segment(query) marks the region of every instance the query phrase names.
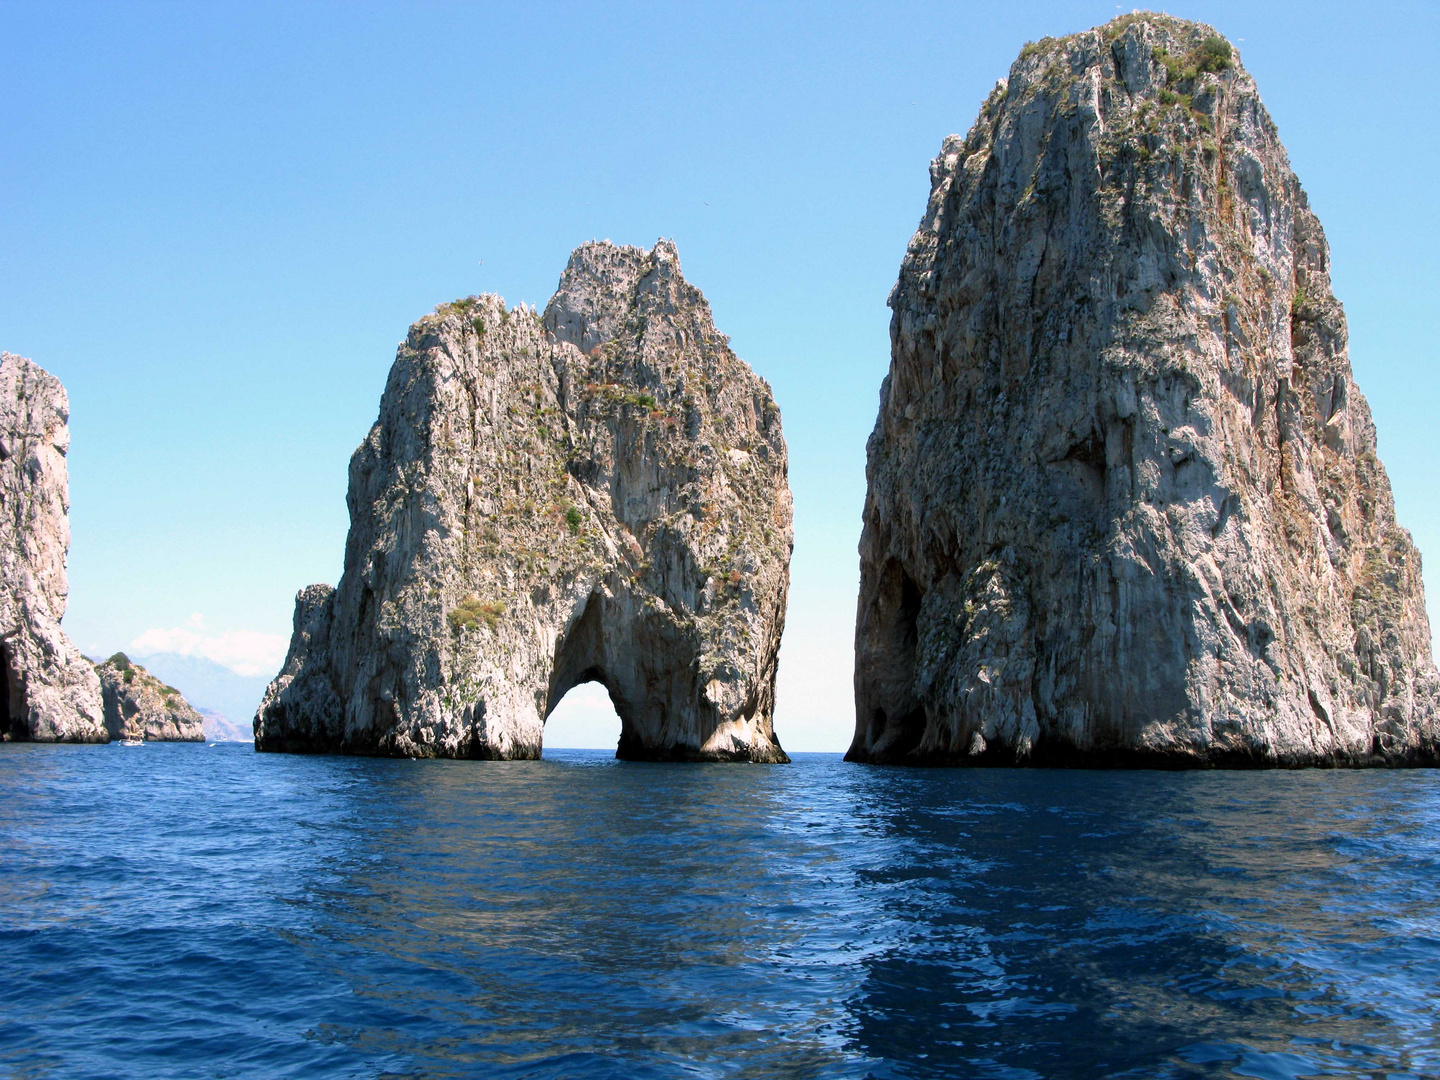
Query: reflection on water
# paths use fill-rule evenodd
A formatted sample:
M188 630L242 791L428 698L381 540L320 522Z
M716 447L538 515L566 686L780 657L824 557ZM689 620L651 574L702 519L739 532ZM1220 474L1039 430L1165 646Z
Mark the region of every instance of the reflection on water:
M1420 1075L1440 1070L1435 1013L1440 990L1440 776L1434 773L1160 773L872 769L811 755L786 768L618 763L603 753L561 753L540 762L472 763L257 756L241 746L57 747L0 746L0 1072L38 1076L990 1077Z
M894 852L859 872L886 893L907 940L879 951L860 997L858 1039L870 1055L885 1059L925 1053L929 1064L1039 1076L1186 1075L1236 1071L1241 1075L1311 1075L1327 1069L1366 1075L1373 1069L1426 1072L1440 1064L1434 1019L1440 963L1434 872L1438 849L1434 774L1148 774L1037 772L918 776L904 801L891 788L876 823ZM983 866L966 862L975 852L987 855Z

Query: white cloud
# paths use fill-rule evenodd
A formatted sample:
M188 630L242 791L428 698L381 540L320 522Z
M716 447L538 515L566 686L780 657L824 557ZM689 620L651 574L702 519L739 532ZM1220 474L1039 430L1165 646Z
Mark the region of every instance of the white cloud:
M214 634L207 632L202 615L196 613L191 616L183 627L149 629L130 642L129 650L140 656L164 652L209 659L226 667L243 676L273 675L278 671L284 658L288 643L284 636L243 630Z

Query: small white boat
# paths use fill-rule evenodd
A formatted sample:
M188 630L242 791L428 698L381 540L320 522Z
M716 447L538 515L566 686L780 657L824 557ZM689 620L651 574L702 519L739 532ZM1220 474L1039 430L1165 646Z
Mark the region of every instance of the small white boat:
M124 738L120 740L120 746L140 746L144 745L143 739Z

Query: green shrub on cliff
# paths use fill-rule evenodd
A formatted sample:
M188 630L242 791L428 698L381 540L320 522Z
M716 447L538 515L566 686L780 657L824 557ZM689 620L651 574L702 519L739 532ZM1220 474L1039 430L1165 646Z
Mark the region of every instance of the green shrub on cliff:
M471 593L447 614L447 620L451 628L456 631L477 629L482 621L493 631L506 609L503 602L483 600Z
M1228 41L1216 35L1211 35L1204 40L1192 56L1195 64L1199 71L1217 73L1233 67L1233 50Z
M1152 58L1166 68L1167 82L1172 85L1193 82L1202 72L1220 73L1233 67L1233 50L1228 41L1217 35L1210 35L1182 59L1172 55L1160 45L1153 48Z

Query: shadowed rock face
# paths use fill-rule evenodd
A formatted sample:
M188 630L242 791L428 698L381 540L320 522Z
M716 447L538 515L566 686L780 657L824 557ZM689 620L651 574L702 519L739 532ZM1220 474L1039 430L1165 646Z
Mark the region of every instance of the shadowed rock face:
M540 753L544 720L572 685L596 679L606 686L623 725L618 756L639 759L786 761L772 730L776 659L783 623L792 535L786 452L777 409L767 385L730 351L699 291L684 281L674 247L663 240L651 251L594 242L576 250L544 315L489 294L447 304L415 324L397 353L374 428L350 461L350 529L341 584L306 588L297 598L294 633L284 668L267 692L253 725L258 749L486 758L534 758Z
M59 627L69 598L65 563L69 544L67 454L69 444L67 395L59 381L26 358L0 352L0 738L53 742L105 742L108 738L102 716L100 685L94 669Z
M1225 765L1434 763L1437 756L1437 685L1416 550L1395 515L1368 408L1350 374L1344 313L1330 291L1328 246L1254 87L1232 50L1206 26L1139 14L1072 37L1027 46L966 137L949 136L931 167L932 194L892 295L892 364L869 445L856 646L857 728L849 759L880 762Z
M105 725L111 739L155 741L204 741L203 718L184 698L176 688L167 685L122 653L117 653L95 668L101 680Z

